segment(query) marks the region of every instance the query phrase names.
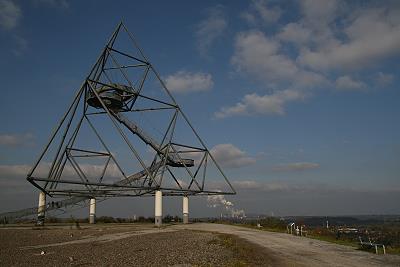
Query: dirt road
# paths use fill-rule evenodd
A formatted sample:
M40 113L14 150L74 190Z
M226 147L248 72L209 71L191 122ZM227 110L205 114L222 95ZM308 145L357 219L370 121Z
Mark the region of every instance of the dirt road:
M361 266L365 267L372 266L400 266L400 256L392 255L377 255L370 253L356 250L355 248L339 245L317 240L280 233L269 232L265 231L234 226L215 224L198 223L186 225L175 225L170 227L174 229L183 229L207 231L216 232L235 235L246 240L264 247L271 256L278 259L281 266Z

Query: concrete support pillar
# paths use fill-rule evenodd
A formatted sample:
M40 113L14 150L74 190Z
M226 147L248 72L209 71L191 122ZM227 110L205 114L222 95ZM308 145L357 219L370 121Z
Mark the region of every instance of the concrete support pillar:
M155 225L159 227L162 225L162 192L158 190L158 191L155 192Z
M96 200L95 198L91 198L90 201L90 205L89 222L91 224L95 224L96 220Z
M187 196L183 196L183 223L186 224L189 222L189 200Z
M39 194L38 210L38 214L37 223L39 225L43 225L44 223L45 218L46 202L46 195L45 193L41 191Z

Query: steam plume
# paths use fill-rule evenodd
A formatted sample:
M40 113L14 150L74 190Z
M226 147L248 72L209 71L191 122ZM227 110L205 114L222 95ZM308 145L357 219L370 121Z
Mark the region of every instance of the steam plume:
M236 218L245 217L245 213L243 209L235 209L233 203L225 199L226 198L222 195L213 195L207 197L207 206L211 208L223 207L230 215L232 218Z

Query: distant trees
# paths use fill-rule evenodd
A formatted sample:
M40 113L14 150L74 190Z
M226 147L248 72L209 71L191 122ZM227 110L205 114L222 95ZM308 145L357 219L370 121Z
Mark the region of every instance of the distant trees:
M132 218L116 218L109 216L102 216L95 219L99 223L132 223L136 222L141 223L153 223L154 221L154 217L148 217L140 216L135 220ZM164 223L178 222L182 222L181 218L177 216L173 216L169 214L162 218Z
M180 217L176 216L172 216L168 214L169 215L167 215L163 218L163 222L165 223L178 222L182 222L182 219Z
M248 220L241 222L241 224L248 224L253 226L257 226L258 224L264 228L267 229L279 231L286 231L286 222L276 217L264 217L264 218Z

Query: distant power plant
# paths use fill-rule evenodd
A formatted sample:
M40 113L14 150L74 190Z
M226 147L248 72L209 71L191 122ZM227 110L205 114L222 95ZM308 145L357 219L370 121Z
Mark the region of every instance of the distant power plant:
M238 209L234 208L234 205L231 201L227 201L223 195L211 195L207 197L208 207L214 208L221 207L225 210L221 213L220 217L241 219L246 217L245 213L243 209Z
M95 223L96 209L96 199L103 199L111 197L124 197L155 196L155 225L161 225L162 217L162 196L182 196L183 221L187 223L189 219L189 197L197 195L219 195L236 194L235 190L188 119L179 106L154 67L149 61L133 36L121 21L115 30L92 68L75 95L72 102L48 141L38 159L27 176L27 180L40 190L39 199L39 206L37 210L39 224L43 223L46 211L63 208L84 201L89 201L90 213L90 223ZM46 196L63 198L46 205Z

